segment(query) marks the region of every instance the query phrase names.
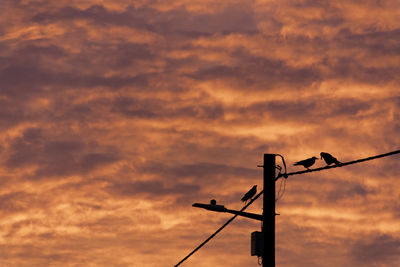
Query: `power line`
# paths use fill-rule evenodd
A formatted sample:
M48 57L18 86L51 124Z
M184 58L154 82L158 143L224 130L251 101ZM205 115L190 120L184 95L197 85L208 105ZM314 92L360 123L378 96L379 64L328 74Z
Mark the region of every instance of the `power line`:
M285 173L279 173L275 180L276 181L281 177L288 178L288 176L296 175L306 173L334 168L341 167L370 160L384 157L400 153L400 150L398 150L387 153L360 159L343 163L337 165L327 166L319 168L301 171L286 173L286 165L282 156L278 154L275 154L282 157L285 167ZM177 267L202 247L210 240L213 238L223 229L236 218L240 214L236 214L217 230L209 237L191 252L178 263L173 267ZM245 210L249 206L258 198L263 194L264 190L263 190L258 194L245 205L240 211L241 212ZM258 166L261 167L263 166Z
M301 171L294 172L288 173L281 173L274 179L277 180L281 177L287 178L288 176L301 174L306 173L328 169L346 166L349 165L366 161L384 157L400 153L400 150L396 150L388 153L378 155L360 159L343 163L336 165L327 166L314 169L312 169Z
M236 218L236 217L240 215L238 213L231 218L223 225L202 243L191 252L177 264L173 267L177 267L192 255L203 246L210 240L214 237L224 228ZM240 211L241 212L243 211L249 206L259 197L263 194L264 190L263 190L253 198L250 201L250 202L245 205Z

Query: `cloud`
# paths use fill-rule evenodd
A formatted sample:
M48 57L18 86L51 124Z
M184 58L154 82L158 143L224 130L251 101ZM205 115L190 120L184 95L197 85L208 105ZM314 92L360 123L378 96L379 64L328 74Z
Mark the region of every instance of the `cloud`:
M363 197L365 197L370 193L363 185L359 184L353 184L355 185L347 184L339 184L339 186L334 190L328 193L327 198L329 201L336 202L343 199L349 198L353 198L358 196Z
M257 116L257 114L267 115L274 118L287 121L291 120L309 122L314 122L328 120L334 120L344 116L349 117L349 116L356 117L367 112L372 108L371 104L362 100L347 98L333 100L327 99L311 98L309 99L302 99L286 101L273 100L269 101L253 103L245 107L240 108L236 111L238 114L243 114L250 117Z
M148 7L135 8L134 6L129 6L125 11L121 12L111 11L100 5L94 5L90 7L82 10L71 6L62 8L54 12L44 12L34 15L31 20L38 23L51 22L62 20L70 20L85 19L95 22L93 23L112 24L142 28L154 32L165 34L170 34L197 35L212 34L216 32L220 32L226 34L234 32L253 33L257 33L257 25L252 10L246 5L237 5L229 6L222 11L214 14L193 14L184 8L174 9L167 11L163 11Z
M188 164L176 165L168 166L162 163L158 162L149 162L144 165L138 167L138 171L144 173L151 173L151 174L165 177L167 179L179 179L187 177L193 177L200 180L211 176L215 177L222 176L234 176L238 177L245 176L249 177L259 174L257 170L245 168L205 162L202 162L194 164ZM217 178L213 178L214 181Z
M389 235L374 235L365 239L361 239L356 241L353 248L349 254L356 260L357 264L362 264L368 266L378 266L381 264L394 264L398 263L399 258L398 257L400 250L400 239Z
M218 65L199 70L194 73L188 75L188 76L198 80L202 80L229 79L240 84L242 79L248 84L264 91L275 87L296 85L297 87L310 86L312 83L321 81L319 70L313 66L307 67L296 68L289 66L283 61L277 60L273 60L266 58L257 58L243 51L232 52L232 57L236 57L240 58L238 65L234 66Z
M7 11L0 19L0 184L1 220L0 242L3 266L38 265L155 266L161 261L171 266L230 217L192 208L191 203L214 199L232 209L241 209L240 197L255 184L262 188L262 158L264 153L278 153L284 155L289 172L300 170L293 162L327 151L344 162L396 150L399 142L399 110L398 5L396 1L358 3L354 1L343 3L316 1L236 1L227 3L179 0L166 3L158 1L103 1L101 6L93 1L69 1L26 0L1 2ZM397 266L399 208L396 201L400 193L396 185L399 174L397 155L354 165L290 177L278 183L277 256L278 266ZM204 258L196 254L190 259L192 266L253 266L257 259L249 256L249 234L259 228L259 223L240 218L203 248ZM262 202L258 200L249 208L249 212L262 213ZM321 167L326 164L319 160L314 166Z
M11 212L20 212L25 210L29 208L29 206L31 203L33 195L32 194L28 194L22 191L17 191L19 192L13 192L5 194L0 196L1 203L0 208L2 211Z
M224 112L223 107L216 104L207 104L197 103L189 104L183 103L180 105L175 105L171 106L169 101L166 101L155 98L156 99L138 99L127 97L123 98L119 98L115 99L112 105L111 111L122 114L129 117L135 117L151 119L160 119L167 118L171 119L176 118L195 118L207 120L214 120L219 118L223 119Z
M89 144L79 140L67 139L60 139L39 128L27 128L21 137L16 137L11 143L6 152L9 155L6 161L6 166L11 169L27 167L28 166L34 166L36 169L34 177L65 176L71 175L77 173L85 173L90 171L97 167L113 163L119 160L118 152L98 147L95 143Z
M118 195L127 196L135 196L145 194L155 197L160 197L171 194L191 194L195 193L199 191L200 187L196 185L186 184L181 183L175 184L169 187L164 185L161 181L137 181L139 182L123 183L115 183L105 189L110 192Z
M136 76L124 77L118 76L104 77L101 75L81 75L73 73L65 73L53 72L48 70L42 69L38 66L20 65L15 66L11 66L3 70L1 75L3 82L1 85L4 89L2 93L16 98L18 94L22 94L31 95L36 93L41 95L45 92L40 88L43 86L47 86L69 88L89 88L101 86L109 87L118 89L118 88L130 85L143 85L147 83L147 80L145 76ZM20 77L24 77L23 81Z

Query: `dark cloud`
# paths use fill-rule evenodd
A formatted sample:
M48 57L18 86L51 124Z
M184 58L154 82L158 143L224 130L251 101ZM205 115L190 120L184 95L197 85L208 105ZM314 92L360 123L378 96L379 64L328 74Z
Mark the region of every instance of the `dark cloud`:
M362 100L349 98L330 100L331 99L307 98L290 101L274 100L263 102L256 102L244 107L232 111L237 112L237 116L249 117L253 118L267 115L280 120L293 120L307 123L328 120L334 120L341 117L358 117L372 108L372 106L370 102Z
M400 196L399 194L396 200L395 198L395 200L393 204L394 204L391 208L394 218L399 219L400 219Z
M121 14L117 12L109 12L104 6L100 5L94 5L84 10L70 6L66 6L54 12L44 12L36 14L32 17L32 21L37 22L50 22L60 20L87 19L97 19L103 23L112 22L116 23L120 23L127 20L127 16L121 16Z
M364 33L354 33L351 29L347 28L343 28L338 32L337 37L337 42L339 46L346 49L353 48L361 49L367 53L367 56L381 56L386 55L391 56L398 55L400 51L398 44L400 40L400 29L395 29L384 31L377 29L369 29L369 31Z
M281 221L278 217L279 223L277 229L277 236L279 236L281 241L276 243L276 254L282 256L277 256L277 263L286 266L294 266L298 267L305 266L339 266L346 265L346 260L343 256L346 252L347 247L346 244L346 240L331 236L328 240L323 238L326 233L324 229L307 224L297 224L296 219L292 217Z
M333 58L325 56L319 61L311 65L294 67L283 60L255 57L242 49L234 51L230 54L232 58L239 59L237 64L233 65L217 65L201 69L187 76L200 80L222 80L226 79L234 81L239 85L244 81L247 86L252 85L262 89L262 90L284 86L292 87L294 92L302 88L314 86L324 80L337 79L347 80L354 83L372 84L381 85L396 82L396 84L400 81L396 75L399 71L399 66L394 65L382 66L369 66L364 63L362 58L355 59L346 56L338 55ZM321 47L326 47L325 52L331 44L325 43L323 41L313 40L314 46ZM385 53L385 48L379 49L375 47L370 50L370 57L378 57L374 51L382 51L378 53ZM296 40L296 41L307 45L308 40ZM398 42L393 40L391 43Z
M24 112L19 105L8 99L0 99L0 104L2 108L0 110L0 129L7 129L10 127L17 125L28 118L29 118L29 115ZM0 87L0 91L1 93L1 89Z
M101 52L106 54L107 58L111 58L109 63L110 67L115 68L121 68L131 66L138 60L151 60L155 59L156 53L150 50L148 44L126 43L121 43L116 46L112 46L111 48L106 48L102 47Z
M222 119L224 114L224 108L218 103L211 104L193 103L187 104L180 101L174 105L173 105L168 101L161 100L157 98L138 99L126 97L124 98L117 98L112 105L111 111L122 114L129 117L134 117L151 119L176 118L206 119L211 120Z
M40 66L34 65L31 66L23 64L24 65L18 65L10 66L2 70L0 77L1 81L0 85L2 89L0 92L5 95L16 97L22 94L28 95L37 94L44 94L43 86L51 86L60 88L90 88L100 86L112 88L119 88L130 85L143 85L147 84L147 78L143 75L123 77L124 76L117 76L105 77L101 75L83 75L71 72L70 73L56 72L46 69L41 68Z
M161 11L147 7L136 8L130 5L125 11L121 12L111 11L100 5L95 5L85 9L79 9L72 7L65 7L53 12L43 12L32 16L32 21L40 23L51 22L63 20L69 20L86 19L94 22L97 24L106 24L121 25L144 29L164 34L174 34L178 33L191 36L219 33L227 34L240 32L247 33L257 33L257 26L252 9L245 5L237 5L229 6L222 11L214 14L194 14L183 8L174 9L167 11Z
M81 163L79 163L81 171L85 172L89 172L97 167L102 166L113 163L119 160L120 158L119 156L114 153L88 153L81 157L80 162Z
M266 58L255 57L242 50L232 52L232 57L241 59L236 66L226 65L219 65L205 68L188 75L188 76L197 80L217 80L230 79L234 81L239 85L244 82L248 85L254 86L256 85L259 90L266 90L284 85L295 86L299 88L306 86L311 86L312 83L319 82L321 79L321 75L319 70L313 66L307 67L300 67L296 68L288 65L283 61L279 60L274 60Z
M162 105L158 99L148 100L138 100L131 98L117 98L114 102L112 109L113 112L121 113L127 116L130 116L142 118L152 118L164 115L162 111L160 113L160 105Z
M69 155L73 154L84 148L84 144L78 141L46 141L45 137L42 134L40 142L37 135L36 138L39 142L31 142L31 138L29 133L28 133L25 140L25 135L13 141L8 154L10 155L7 161L7 166L10 168L20 167L26 165L34 163L39 163L41 154L46 154L52 157L47 157L51 160L53 160L49 158L69 158ZM32 130L27 130L28 132L32 132Z
M351 257L357 262L355 263L365 266L371 266L392 265L398 263L400 252L400 239L386 234L380 235L373 235L373 236L357 240L350 252Z
M14 104L17 103L24 104L32 100L42 97L55 98L64 92L77 90L82 93L83 88L86 90L93 88L101 87L113 90L125 87L140 87L148 85L149 78L145 72L134 75L105 75L103 70L99 71L96 64L100 61L111 68L119 68L133 64L135 60L148 59L152 59L152 54L145 46L131 43L124 43L112 48L106 45L102 46L98 49L89 53L83 52L77 55L67 53L63 48L53 45L41 45L29 43L27 45L17 48L6 57L1 58L4 63L0 69L0 94L7 98L1 100L5 105L12 100ZM3 109L4 116L15 117L19 112L10 113L8 109ZM80 68L88 70L76 72L76 68L66 68L65 65L80 66ZM21 113L28 107L22 106L16 107ZM107 53L105 56L99 56L95 54Z
M328 192L326 197L328 201L333 202L339 201L341 200L345 200L349 198L353 198L358 196L364 198L370 193L370 190L369 190L364 186L360 184L354 183L338 183L337 188Z
M40 86L51 82L56 80L53 77L49 76L49 73L41 69L38 69L37 66L31 66L23 64L19 65L15 65L9 66L1 70L0 77L1 94L9 96L14 97L14 98L22 94L28 96L36 94L40 94L44 90Z
M340 57L335 59L333 63L329 64L328 65L330 69L330 74L327 75L327 78L344 79L354 82L359 83L379 85L383 85L394 82L398 84L399 80L396 74L400 71L399 66L390 66L384 67L366 66L361 62L348 57Z
M32 199L33 195L32 194L28 194L22 191L17 191L19 192L15 192L4 194L5 195L0 195L0 210L7 213L12 212L20 212L30 208L32 205Z
M373 207L367 204L375 199L379 195L384 193L379 186L366 186L358 175L354 174L353 181L349 181L341 177L346 173L342 170L332 170L319 174L315 174L308 178L306 183L304 179L297 179L287 180L285 185L277 184L277 189L282 196L279 202L280 206L285 207L303 207L311 209L316 207L320 207L347 210L350 206L354 215L360 214L369 215L379 211L384 204L384 201ZM392 203L387 203L387 210L393 209Z
M137 170L140 172L154 175L168 179L181 179L187 177L193 177L199 179L210 178L212 182L216 180L216 176L235 177L240 177L245 176L249 178L260 173L255 169L251 169L226 165L207 162L198 163L194 164L170 165L166 165L160 162L149 162L144 165L138 166Z
M13 140L7 151L8 156L6 162L7 168L22 168L28 166L33 166L37 167L34 177L63 176L67 176L75 173L88 172L100 166L103 166L118 161L119 157L115 149L101 148L95 143L89 143L83 142L78 139L63 140L52 136L52 135L37 128L29 128L24 131L22 136Z
M124 196L136 196L144 194L155 197L162 197L162 196L174 194L174 195L191 194L198 192L201 188L199 186L191 184L177 183L171 186L167 186L162 182L158 180L152 181L143 181L124 183L114 183L106 188L106 191L109 191L111 193Z
M65 58L68 54L64 49L53 44L48 45L42 44L43 45L35 44L33 41L32 43L28 41L25 45L18 49L17 52L18 53L20 57L19 58L20 61L33 60L38 60L46 58L57 59Z

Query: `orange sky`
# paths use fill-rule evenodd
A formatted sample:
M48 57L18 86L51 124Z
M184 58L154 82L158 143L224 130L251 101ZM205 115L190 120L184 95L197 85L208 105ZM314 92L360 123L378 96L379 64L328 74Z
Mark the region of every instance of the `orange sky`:
M255 184L262 188L262 169L255 167L262 162L264 153L278 153L285 156L289 172L303 169L292 164L326 150L343 162L400 149L400 5L398 0L378 1L281 1L263 0L246 1L174 0L101 1L87 0L1 0L0 6L0 266L173 266L232 216L190 207L195 202L207 203L211 198L231 209L241 209L240 197ZM290 177L286 182L284 195L277 203L276 258L279 267L308 266L400 266L400 156L396 155L351 166ZM250 233L260 229L259 222L239 218L181 266L197 267L223 266L257 266L257 257L250 257ZM250 212L261 213L261 198L249 208ZM314 166L325 166L321 160Z

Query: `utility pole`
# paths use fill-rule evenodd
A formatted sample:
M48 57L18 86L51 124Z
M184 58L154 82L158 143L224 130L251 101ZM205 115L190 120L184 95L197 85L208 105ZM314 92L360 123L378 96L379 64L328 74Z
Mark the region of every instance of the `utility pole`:
M251 236L252 242L251 255L254 256L262 257L262 267L275 267L275 216L277 215L275 209L275 203L276 199L275 186L276 181L275 172L276 167L275 154L264 154L264 161L263 165L257 167L263 167L263 209L263 214L258 214L243 212L244 207L239 211L228 209L222 205L217 205L216 200L211 200L209 204L195 203L191 206L205 209L216 212L222 212L236 214L236 216L242 216L247 218L261 221L261 232L253 232ZM259 196L256 196L251 202Z
M228 209L221 205L217 205L216 200L211 200L210 204L194 203L193 207L203 208L212 211L236 214L209 237L179 262L175 267L179 266L181 264L213 238L238 216L241 216L260 221L262 222L262 232L255 231L251 233L251 255L254 256L262 257L262 267L275 267L275 216L280 214L276 214L275 207L276 196L275 189L277 180L282 177L286 179L290 176L340 167L384 157L396 154L400 154L400 150L396 150L388 153L373 156L356 160L333 165L329 165L322 167L287 173L284 157L278 154L264 154L264 161L263 165L257 165L257 167L263 167L263 190L255 196L251 198L249 202L239 211ZM256 200L263 193L263 214L257 214L245 212L243 211ZM281 168L279 168L279 174L275 177L276 165L275 156L281 156L285 169L284 173L281 173Z
M275 209L275 202L276 198L275 193L275 154L264 154L263 175L264 194L263 195L263 214L262 229L264 245L264 249L262 259L262 267L275 267L275 218L276 214Z

